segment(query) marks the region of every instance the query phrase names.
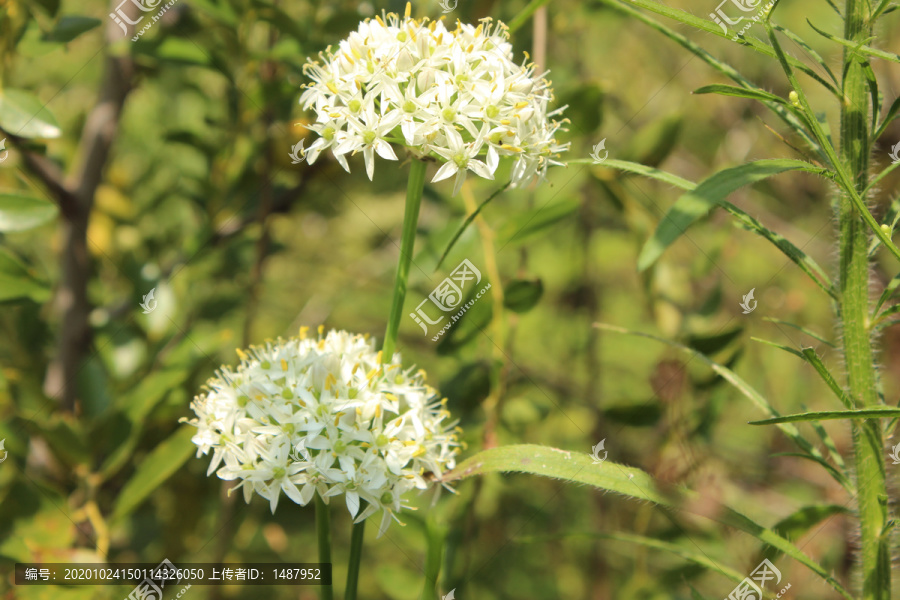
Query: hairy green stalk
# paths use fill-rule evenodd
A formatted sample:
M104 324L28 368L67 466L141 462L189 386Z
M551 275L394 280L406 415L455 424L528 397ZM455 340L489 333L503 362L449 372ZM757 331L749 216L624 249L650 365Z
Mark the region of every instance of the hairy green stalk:
M840 243L840 314L850 397L858 408L880 406L876 385L876 373L869 324L869 288L868 229L859 211L854 207L849 190L844 190L839 201ZM889 600L891 593L890 559L888 537L884 535L887 518L886 478L881 426L877 419L854 421L853 430L856 471L856 484L861 537L862 600ZM867 186L870 144L868 136L869 116L869 94L863 64L850 48L844 50L844 101L841 114L841 157L846 169L853 176L856 193L862 194ZM846 0L844 38L861 43L871 37L871 26L866 22L870 9L869 0Z
M331 547L330 524L328 508L321 496L315 492L315 506L316 528L318 544L318 559L320 563L331 563ZM330 585L321 585L319 591L321 600L332 600L333 596L333 587Z
M426 174L426 163L420 160L412 159L408 182L399 261L396 276L391 309L383 346L383 361L389 362L395 350L399 326L406 294L409 274L414 248L414 244L419 212Z

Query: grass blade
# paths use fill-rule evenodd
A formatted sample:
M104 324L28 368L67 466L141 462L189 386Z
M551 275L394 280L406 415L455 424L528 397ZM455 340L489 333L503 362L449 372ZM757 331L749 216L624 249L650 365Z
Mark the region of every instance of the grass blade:
M763 420L748 422L752 425L760 425L779 424L795 422L818 421L827 420L850 419L891 418L900 417L900 408L893 408L887 407L878 409L870 408L839 411L822 411L810 412L779 416Z

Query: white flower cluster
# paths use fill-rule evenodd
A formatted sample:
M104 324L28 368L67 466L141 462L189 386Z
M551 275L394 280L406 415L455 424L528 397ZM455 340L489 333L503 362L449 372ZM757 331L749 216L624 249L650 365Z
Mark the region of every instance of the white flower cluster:
M250 347L249 352L237 351L242 361L235 371L223 366L190 405L197 417L188 422L199 429L192 440L198 447L198 456L214 451L207 475L215 471L222 480L239 480L247 503L255 492L269 500L273 514L282 491L297 504L307 505L317 493L325 500L344 493L348 509L358 522L383 509L380 533L384 532L394 514L407 507L401 497L414 488L423 490L454 466L459 444L443 400L437 400L436 390L424 384L424 373L402 368L398 352L388 364L381 363L381 352L374 352L374 342L365 336L330 330L325 336L320 326L318 338L308 338L304 327L298 337ZM361 500L369 504L360 512Z
M552 92L546 79L536 73L534 64L515 64L506 26L484 18L477 27L457 22L455 30L449 31L442 21L411 20L409 4L404 19L393 13L365 21L333 50L330 46L320 58L324 64L310 60L303 69L315 83L307 85L299 101L304 109L315 108L316 123L307 127L319 136L304 153L310 165L329 147L340 164L349 172L346 155L363 152L368 178L373 178L375 153L387 160L398 160L390 143L405 145L416 158L431 157L443 163L432 182L456 176L453 194L457 194L469 170L483 178L492 179L502 156L515 157L510 180L514 186L545 177L548 166L563 164L554 159L569 147L553 138L562 124L552 118L566 107L548 113Z

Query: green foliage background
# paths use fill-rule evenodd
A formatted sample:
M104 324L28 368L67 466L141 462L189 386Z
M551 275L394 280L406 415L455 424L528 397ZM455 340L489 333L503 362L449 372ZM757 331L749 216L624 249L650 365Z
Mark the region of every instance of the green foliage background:
M0 240L0 437L10 455L0 467L0 598L123 598L129 588L14 587L10 576L14 562L114 562L316 561L313 511L282 502L275 516L259 498L246 505L206 472L208 459L194 460L189 428L178 424L192 397L220 364L237 360L233 348L295 333L302 324L383 335L397 259L407 165L378 162L374 184L366 179L361 159L351 159L351 177L324 156L313 166L291 164L290 147L306 135L299 99L303 63L380 9L403 13L403 4L246 0L181 0L141 40L103 43L109 9L102 1L6 0L0 4L0 124L10 155L0 166L0 226ZM814 463L781 455L793 449L778 430L746 425L764 416L700 362L658 343L597 330L592 323L605 322L677 340L734 369L784 414L835 408L812 369L750 336L794 347L812 346L835 373L842 370L831 345L775 320L795 323L835 342L829 299L778 251L717 211L678 240L649 271L637 272L638 253L680 190L598 165L556 167L541 188L506 191L488 205L436 271L437 259L467 214L501 184L471 180L461 197L450 198L448 184L426 185L407 308L419 303L463 257L473 261L494 287L438 344L404 316L398 345L406 361L425 368L465 430L466 456L488 445L537 443L583 454L602 439L611 459L701 492L692 512L669 510L549 479L495 473L457 484L459 494L417 498L418 509L379 541L368 531L361 577L361 598L415 600L422 594L426 545L446 538L439 590L464 600L579 598L723 598L735 585L723 573L634 540L645 535L747 575L765 553L759 541L703 517L716 501L727 502L768 527L792 516L779 530L848 587L857 533L840 507L853 508L851 497ZM560 105L568 103L570 158L585 158L603 138L611 158L650 164L698 182L717 169L760 158L801 158L781 123L752 101L690 92L725 79L689 53L601 1L548 3L545 61ZM66 250L52 192L26 163L25 154L43 156L71 176L85 159L77 145L100 87L106 54L134 56L134 81L89 215L90 344L78 364L76 413L66 413L44 385L59 339L60 258ZM834 264L830 190L809 174L785 174L735 193L728 199L825 266ZM763 88L786 99L789 90L774 62L739 44L672 24ZM819 1L786 3L778 17L837 69L841 50L808 27L838 32L838 15ZM316 598L316 588L194 587L187 598ZM826 584L787 560L777 562L794 598L838 597ZM461 2L447 19L514 18L526 5L521 2ZM335 589L341 595L351 521L339 501L333 513ZM900 338L889 328L883 337L884 388L889 404L896 404ZM889 104L900 90L900 70L872 61ZM897 193L897 172L883 180L872 208L879 217ZM822 423L843 456L852 448L848 426L835 420ZM897 122L887 128L873 162L884 167L900 132ZM530 20L512 36L517 53L536 51ZM704 17L716 5L694 0L669 4ZM60 136L18 135L26 124L52 129L55 118ZM812 104L827 105L827 93L804 77ZM745 316L738 303L753 287L759 308ZM437 2L419 2L412 15L440 17ZM900 39L885 31L878 48L900 53ZM153 288L158 306L145 316L138 303ZM886 283L893 274L887 264L871 274ZM807 52L795 43L787 51L803 59Z

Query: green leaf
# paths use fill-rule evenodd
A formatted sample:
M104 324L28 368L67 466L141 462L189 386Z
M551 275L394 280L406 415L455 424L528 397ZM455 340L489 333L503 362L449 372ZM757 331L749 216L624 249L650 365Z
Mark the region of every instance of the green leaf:
M728 195L740 188L783 172L796 170L821 174L823 170L807 162L787 159L773 159L753 162L720 171L702 182L694 189L681 196L666 214L653 236L644 246L638 260L638 268L642 271L651 266L661 255L663 251L683 234L685 230L715 207L720 206Z
M840 385L819 357L814 348L802 348L798 350L773 342L759 338L753 336L752 341L769 345L794 355L808 362L815 370L841 403L848 408L853 408L853 401L849 398Z
M895 54L883 51L861 44L835 36L818 28L807 19L807 23L818 33L827 39L849 48L855 52L861 54L883 59L894 62L900 63L900 55Z
M115 503L110 521L115 521L129 514L184 464L196 449L190 441L197 429L189 425L183 425L145 457L120 493Z
M750 99L775 102L788 105L788 102L782 98L773 94L757 89L750 89L727 85L716 84L702 87L692 92L695 94L716 94L726 96L740 97Z
M71 41L83 34L101 25L102 21L98 19L89 17L73 15L69 15L61 18L52 31L48 32L42 36L44 40L48 41L66 43Z
M829 76L832 81L836 86L840 85L837 78L826 61L822 57L819 53L814 50L803 38L789 30L779 25L775 24L774 29L782 33L799 46L812 58L816 61Z
M687 509L689 501L699 498L697 494L680 487L662 487L645 472L636 468L607 461L595 465L591 456L585 453L567 451L536 445L526 444L491 448L478 453L462 462L452 471L444 475L443 480L448 482L488 473L507 472L528 473L585 485L668 507ZM853 598L824 568L812 560L787 540L773 531L756 523L744 515L724 505L716 514L715 520L750 534L808 567L849 600Z
M515 214L498 232L498 237L501 241L500 248L514 242L519 244L540 233L574 214L580 206L580 201L575 198L557 202L551 205Z
M515 280L509 283L504 290L504 295L503 302L505 307L514 312L519 313L525 313L532 309L539 301L543 293L543 285L540 279L533 280Z
M13 135L24 138L58 138L61 134L61 130L55 118L37 97L28 92L16 89L5 88L0 90L0 128Z
M0 302L28 298L40 304L50 299L51 291L49 285L42 281L38 280L28 268L13 255L4 249L0 248Z
M42 199L14 194L0 194L0 232L15 232L28 230L43 224L53 219L57 214L57 207L50 202Z
M655 179L674 186L683 190L692 190L696 187L695 183L670 173L638 163L613 159L608 159L603 162L603 166L621 170L630 173L641 175Z
M824 338L818 334L808 329L796 324L781 320L769 317L764 317L764 320L774 323L791 327L798 330L824 344L835 349L837 347L834 343Z
M809 412L780 416L763 420L748 422L752 425L760 425L777 424L793 422L818 421L826 420L849 419L890 418L896 417L900 417L900 408L885 407L876 409L872 408L837 411L827 411Z

